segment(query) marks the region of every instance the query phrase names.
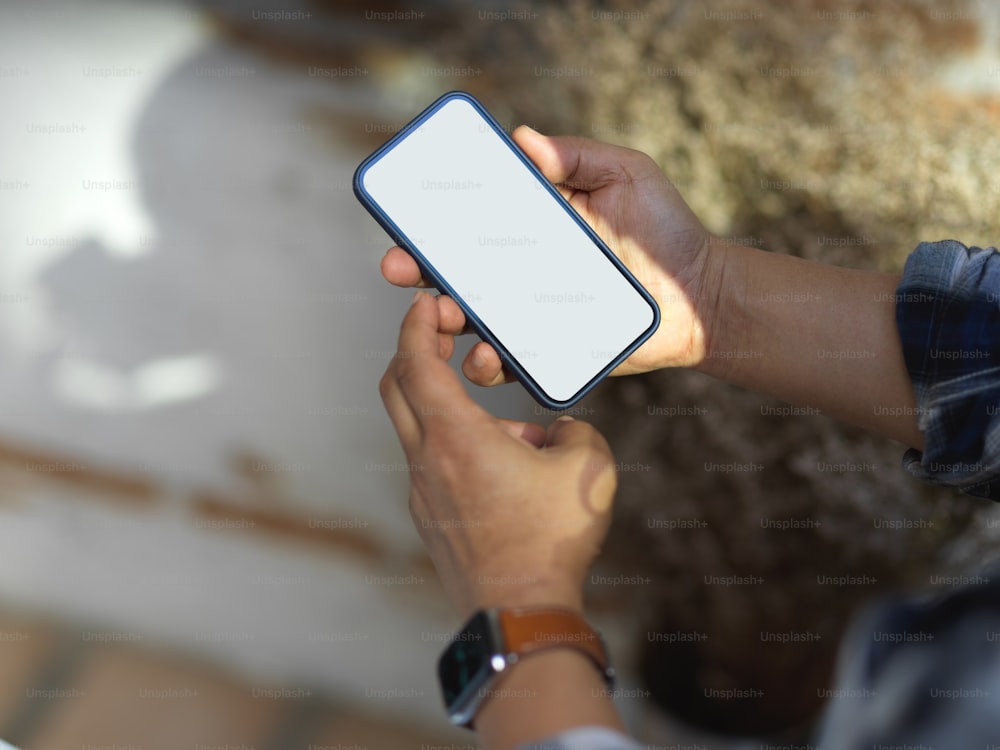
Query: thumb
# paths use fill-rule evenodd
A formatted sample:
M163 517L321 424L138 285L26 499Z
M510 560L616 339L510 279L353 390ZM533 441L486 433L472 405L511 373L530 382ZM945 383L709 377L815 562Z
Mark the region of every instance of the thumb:
M611 450L606 441L599 431L588 423L576 421L572 417L562 416L549 426L545 451L552 455L569 454L571 463L578 466L580 484L591 508L602 512L608 509L612 503L617 485L617 470ZM583 463L579 465L578 460L583 458Z
M505 419L502 418L498 420L502 428L510 435L536 448L541 448L545 446L547 435L545 428L540 425L535 423Z
M592 448L596 446L610 453L603 437L593 426L585 422L579 421L569 416L561 416L547 428L545 447L550 450L555 449L563 451L568 451L583 448Z
M644 154L633 150L577 136L545 136L527 126L521 126L513 132L512 137L552 183L567 185L583 191L590 192L623 180L629 174L637 177L654 165Z

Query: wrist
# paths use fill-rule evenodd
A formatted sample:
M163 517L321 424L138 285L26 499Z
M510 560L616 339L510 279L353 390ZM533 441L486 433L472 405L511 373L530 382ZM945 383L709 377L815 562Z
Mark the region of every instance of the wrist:
M726 381L739 362L751 355L749 332L744 313L749 283L749 266L747 256L751 249L735 244L730 240L710 235L706 244L702 285L697 298L696 311L703 333L703 345L700 359L691 368Z
M575 585L569 581L557 580L543 580L536 576L515 574L484 575L477 576L475 587L469 596L456 603L462 617L467 617L476 611L482 609L541 606L562 607L583 614L583 585Z
M609 726L618 723L611 699L614 675L602 637L582 616L559 607L543 606L493 609L475 613L456 634L438 661L438 674L447 711L453 723L477 730L487 747L513 747L526 740L538 738L582 723L604 712Z

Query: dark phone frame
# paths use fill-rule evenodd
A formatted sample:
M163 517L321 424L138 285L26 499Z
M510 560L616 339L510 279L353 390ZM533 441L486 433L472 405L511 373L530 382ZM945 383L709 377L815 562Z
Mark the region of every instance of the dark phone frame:
M353 188L356 197L396 244L404 248L416 261L424 277L442 293L452 297L462 310L470 327L497 351L503 363L540 405L555 411L568 410L586 396L594 387L644 343L658 328L660 321L660 310L652 296L639 282L615 254L518 146L499 123L477 99L466 92L456 90L443 94L361 163L354 173ZM551 398L489 329L474 311L436 271L419 250L383 210L364 187L364 178L367 170L416 130L446 104L459 98L470 104L554 199L565 210L651 307L654 318L650 326L571 397L562 401Z

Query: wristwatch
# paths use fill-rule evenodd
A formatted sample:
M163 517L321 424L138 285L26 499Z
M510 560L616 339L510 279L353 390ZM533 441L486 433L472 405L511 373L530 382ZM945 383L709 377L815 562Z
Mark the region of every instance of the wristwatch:
M574 610L551 607L527 607L478 610L456 634L438 660L438 675L448 716L453 724L470 728L479 708L492 693L491 687L498 681L506 668L525 656L539 650L557 647L568 647L580 650L594 662L609 687L613 687L614 675L602 637Z

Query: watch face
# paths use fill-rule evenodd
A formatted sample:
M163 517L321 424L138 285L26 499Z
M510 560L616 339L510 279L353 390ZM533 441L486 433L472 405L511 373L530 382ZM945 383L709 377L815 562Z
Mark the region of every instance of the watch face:
M493 672L490 663L494 648L490 634L489 620L485 612L480 612L471 618L464 628L455 635L452 641L440 658L438 664L438 674L443 693L445 703L451 713L458 706L464 705L471 697L470 692L474 692Z

